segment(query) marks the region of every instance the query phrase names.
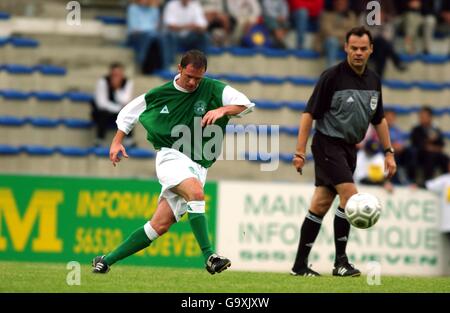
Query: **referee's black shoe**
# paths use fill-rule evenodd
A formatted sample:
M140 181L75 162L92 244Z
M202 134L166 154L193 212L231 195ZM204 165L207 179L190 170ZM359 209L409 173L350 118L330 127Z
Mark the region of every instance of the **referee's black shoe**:
M308 267L306 267L299 270L294 270L293 268L290 272L290 275L294 276L298 276L313 277L322 276L317 272Z
M354 265L349 263L346 255L345 255L338 257L335 263L332 273L333 276L350 277L356 277L361 275L360 271L354 267Z

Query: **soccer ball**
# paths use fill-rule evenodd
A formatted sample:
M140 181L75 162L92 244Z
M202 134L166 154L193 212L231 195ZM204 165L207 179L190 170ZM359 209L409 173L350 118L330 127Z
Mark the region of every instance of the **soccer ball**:
M366 193L357 193L350 197L346 204L345 211L346 216L351 225L358 228L365 229L370 227L374 225L378 220L380 216L381 212L381 204L378 198L373 195Z

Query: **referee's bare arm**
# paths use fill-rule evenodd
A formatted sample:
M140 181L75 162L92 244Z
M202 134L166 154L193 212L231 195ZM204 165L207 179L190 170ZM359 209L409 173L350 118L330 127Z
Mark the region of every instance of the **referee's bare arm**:
M381 122L379 124L375 125L374 126L383 148L384 149L391 147L391 143L390 139L388 126L387 122L385 118L383 118ZM385 156L385 171L387 171L387 178L391 178L395 173L397 168L395 160L394 155L393 153L386 153Z
M293 159L293 165L300 174L305 163L306 155L306 146L312 125L313 121L313 118L311 114L305 111L301 116L300 120L299 131L295 153Z

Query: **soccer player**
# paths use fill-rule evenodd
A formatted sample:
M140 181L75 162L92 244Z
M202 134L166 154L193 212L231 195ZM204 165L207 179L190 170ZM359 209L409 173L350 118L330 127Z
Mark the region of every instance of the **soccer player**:
M109 254L95 257L92 263L94 273L106 273L114 263L147 247L160 236L167 232L171 225L178 221L187 212L190 225L204 257L207 271L212 274L219 273L231 266L230 260L213 252L208 235L207 220L205 212L204 186L208 169L219 155L223 137L207 135L209 129L219 130L224 134L226 126L231 116L241 117L253 110L254 104L242 93L220 81L204 77L207 67L207 59L201 51L191 50L184 54L178 67L179 74L170 82L155 88L133 100L121 110L116 121L118 129L110 148L110 159L115 167L122 157L128 157L122 141L139 120L148 132L148 139L157 151L156 162L156 173L162 188L157 208L151 220L133 232L122 244ZM206 148L214 139L217 149L211 153ZM199 128L205 137L201 138L195 136ZM187 131L193 136L186 136Z
M336 195L339 195L340 202L334 218L334 238L336 251L334 268L332 274L336 276L359 276L361 272L349 263L346 253L346 247L350 229L350 225L345 216L344 209L348 199L358 192L352 178L356 165L356 144L363 139L371 122L374 126L384 150L385 158L384 166L388 177L392 177L396 170L394 151L391 146L387 123L384 117L380 78L366 66L369 57L373 50L372 37L369 31L362 27L357 27L350 30L346 35L345 50L347 54L346 60L322 73L304 112L301 117L296 151L293 157L293 165L300 174L305 162L306 143L314 120L316 120L316 130L311 147L315 163L315 189L310 207L300 231L301 235L296 257L291 274L302 276L320 276L308 266L308 256L320 229L322 220L329 209Z

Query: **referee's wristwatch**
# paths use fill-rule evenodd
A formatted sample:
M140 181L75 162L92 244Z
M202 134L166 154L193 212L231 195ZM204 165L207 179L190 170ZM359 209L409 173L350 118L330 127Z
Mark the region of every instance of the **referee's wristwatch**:
M393 147L389 147L385 149L384 152L385 156L387 153L391 153L394 154L395 152L394 148Z

